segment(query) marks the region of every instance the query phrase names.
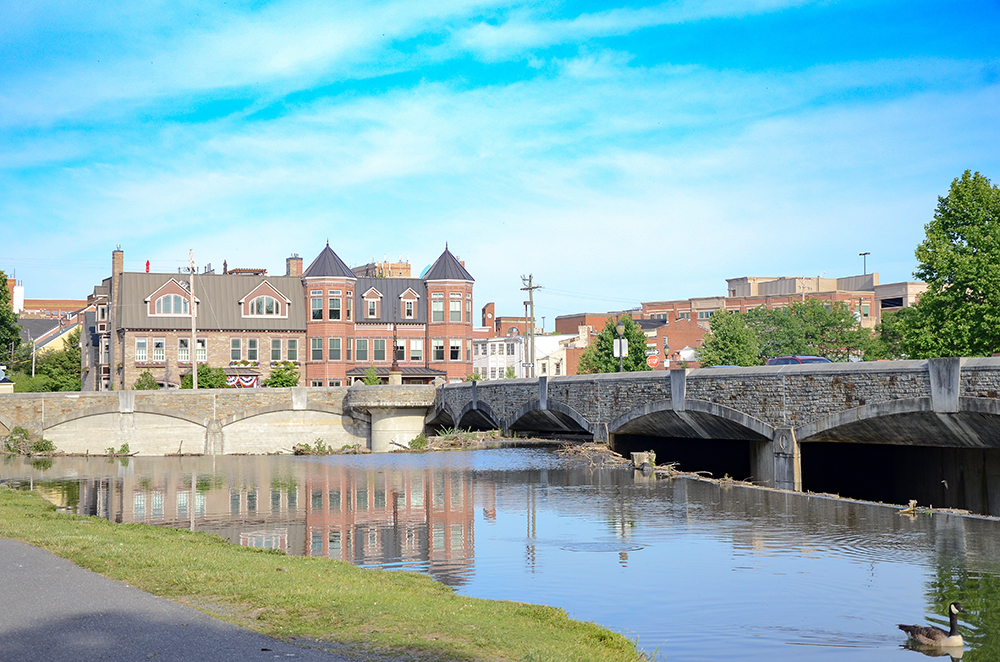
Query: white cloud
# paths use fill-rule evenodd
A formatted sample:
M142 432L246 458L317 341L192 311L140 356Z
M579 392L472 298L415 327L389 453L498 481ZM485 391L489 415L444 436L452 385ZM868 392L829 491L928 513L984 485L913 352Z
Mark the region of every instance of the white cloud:
M963 169L997 167L999 88L978 85L976 63L941 59L904 59L817 66L799 72L715 70L700 65L634 67L629 53L587 46L574 57L536 62L538 75L512 83L477 85L461 80L404 84L371 94L355 92L302 104L271 120L244 121L239 115L211 122L140 125L95 121L92 129L54 133L26 131L0 157L17 182L0 183L0 217L29 229L2 249L11 255L52 254L55 260L97 252L92 272L77 275L85 290L105 276L111 245L122 242L128 258L168 265L196 244L196 261L282 269L288 252L312 259L327 238L349 264L384 255L411 255L417 272L449 243L477 279L477 304L496 299L505 315L519 313L521 272L552 289L594 297L540 298L553 312L624 307L624 302L721 293L726 276L852 274L860 249L898 267L890 279L908 278L906 263L939 194ZM102 104L146 105L148 96L172 97L263 82L257 108L285 90L308 89L312 80L338 81L340 73L383 66L388 42L449 24L446 17L427 27L435 8L417 3L379 5L391 15L300 6L304 13L264 13L188 30L177 39L151 42L152 68L142 70L139 54L104 71L88 66L68 89L69 68L52 71L34 99L17 89L23 122L93 112ZM514 49L540 45L563 31L578 40L659 21L776 10L794 3L667 4L648 10L612 10L559 23L516 10L490 39L511 36ZM62 287L66 272L31 271L32 287ZM457 3L447 16L471 17L478 9ZM44 291L29 296L82 296L87 292ZM50 165L39 178L26 171ZM484 42L465 44L481 54Z
M454 30L453 37L456 47L476 53L487 61L501 60L530 50L603 37L624 35L644 28L684 23L716 18L738 18L810 4L815 0L738 0L730 1L690 0L692 1L666 2L649 7L631 8L615 8L568 18L553 19L544 16L544 8L528 7L512 12L508 19L500 23L481 22Z

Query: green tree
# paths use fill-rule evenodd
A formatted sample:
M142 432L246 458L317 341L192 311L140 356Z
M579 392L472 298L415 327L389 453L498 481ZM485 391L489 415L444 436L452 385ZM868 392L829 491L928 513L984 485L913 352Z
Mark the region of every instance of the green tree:
M10 292L6 287L7 277L4 271L0 270L0 364L12 363L12 357L21 344L20 333L17 316L13 311L13 307Z
M577 370L578 374L587 374L619 372L619 358L613 355L613 341L618 337L615 320L609 316L604 328L594 339L581 355ZM622 361L624 372L651 370L646 362L645 351L647 347L647 338L640 328L631 317L626 315L619 318L625 327L623 336L628 342L628 354Z
M19 363L17 372L11 376L16 392L34 392L79 391L81 387L81 352L79 344L81 329L77 328L66 336L64 349L35 353L35 375L31 376L31 362Z
M724 365L753 366L761 364L759 334L755 331L747 327L746 320L742 314L721 309L710 316L710 333L706 334L702 344L697 351L697 359L703 366Z
M141 373L132 386L133 390L157 390L161 388L159 384L153 375L149 370L146 370Z
M506 379L512 379L516 377L516 372L514 366L507 366L504 373L503 377Z
M229 388L226 378L225 371L221 368L213 368L203 364L199 364L197 368L198 382L199 389L214 389ZM193 389L193 380L191 372L182 376L181 389Z
M911 358L954 356L988 356L1000 350L1000 189L979 173L967 172L953 181L947 196L939 197L933 220L925 226L926 239L914 251L919 264L913 276L927 283L927 290L921 295L914 313L903 318L901 348Z
M816 355L825 357L833 361L847 361L852 355L859 356L870 341L870 332L862 328L857 318L844 302L834 302L812 298L793 302L787 308L768 310L760 308L749 311L744 315L747 327L757 332L760 345L760 356L762 360L776 356L791 355Z
M262 381L262 385L266 387L279 388L295 387L299 384L300 374L297 367L293 363L287 362L272 367L269 377Z
M382 379L378 376L377 371L373 366L369 366L366 370L363 379L363 383L367 385L377 385L382 384Z
M883 313L881 321L877 324L869 341L863 348L864 361L878 360L896 360L909 358L903 349L903 332L908 323L907 318L915 313L917 309L912 308L903 308L895 312Z

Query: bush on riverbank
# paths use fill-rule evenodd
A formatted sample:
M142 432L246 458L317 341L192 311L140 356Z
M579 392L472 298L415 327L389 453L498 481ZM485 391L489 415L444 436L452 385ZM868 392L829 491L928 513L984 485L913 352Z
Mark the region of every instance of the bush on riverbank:
M233 546L215 535L139 524L117 525L104 520L57 513L54 506L35 494L0 488L0 536L21 540L50 551L84 567L157 595L182 602L250 629L285 640L305 639L346 645L359 657L392 655L411 660L487 660L636 661L642 658L631 641L598 625L571 620L563 610L517 602L484 600L457 595L452 589L424 575L410 572L366 570L326 558L290 557L281 552Z
M3 453L28 456L51 454L55 452L56 448L53 442L45 439L38 435L34 435L24 427L16 426L8 435L3 438Z

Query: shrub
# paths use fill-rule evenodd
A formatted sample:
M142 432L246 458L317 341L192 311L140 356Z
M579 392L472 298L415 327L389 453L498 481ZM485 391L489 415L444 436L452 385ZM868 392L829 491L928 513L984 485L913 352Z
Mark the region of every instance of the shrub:
M427 448L428 444L428 439L422 432L409 442L409 448L415 450L423 450Z
M133 390L160 390L160 385L149 370L144 370L137 378L133 385Z
M7 436L3 438L3 448L5 453L12 454L29 456L33 455L53 453L56 449L54 443L39 436L31 434L26 428L16 426Z
M286 362L272 367L271 372L269 377L263 381L263 386L274 388L284 388L297 386L299 382L300 374L297 367L292 362Z
M225 371L221 368L213 368L201 363L197 368L198 383L199 389L212 389L229 388L226 377ZM181 389L192 389L193 385L193 376L189 373L182 377Z
M369 385L377 385L382 384L382 379L378 376L377 371L374 366L369 366L366 370L363 380L364 384Z

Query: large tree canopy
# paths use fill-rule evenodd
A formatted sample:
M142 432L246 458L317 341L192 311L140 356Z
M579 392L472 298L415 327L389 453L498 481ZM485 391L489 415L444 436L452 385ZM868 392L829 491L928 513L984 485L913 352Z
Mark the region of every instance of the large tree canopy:
M844 303L813 298L793 302L786 308L769 310L760 308L749 311L745 314L747 327L757 332L760 345L760 356L762 360L776 356L791 355L816 355L825 357L833 361L847 361L852 355L857 357L869 342L869 332L863 329L854 312Z
M616 329L617 321L609 316L604 328L581 355L577 370L578 374L587 374L617 372L619 368L619 358L613 355L613 342L618 336ZM628 341L628 355L622 359L622 367L624 372L651 370L646 361L647 338L639 326L628 316L624 316L619 319L624 325L624 336Z
M921 295L913 313L900 320L902 353L911 358L951 356L987 356L1000 350L1000 190L981 174L967 172L952 182L948 195L940 198L932 221L925 226L926 238L915 250L919 265L913 276L927 283L927 290Z

